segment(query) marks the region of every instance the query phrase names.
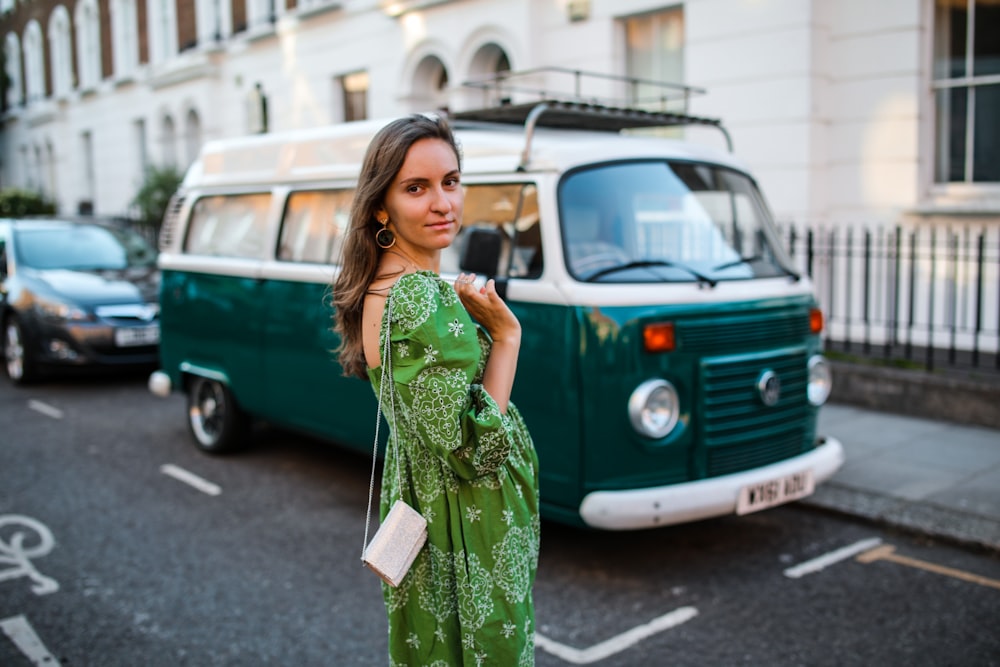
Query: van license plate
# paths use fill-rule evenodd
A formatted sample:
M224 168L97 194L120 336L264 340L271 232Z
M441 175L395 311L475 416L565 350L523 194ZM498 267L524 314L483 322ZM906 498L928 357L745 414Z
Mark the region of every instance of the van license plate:
M160 338L160 328L158 324L136 327L119 328L115 330L115 344L120 347L127 347L159 344Z
M742 487L739 494L736 513L740 515L761 510L808 496L814 492L814 482L811 469L778 478Z

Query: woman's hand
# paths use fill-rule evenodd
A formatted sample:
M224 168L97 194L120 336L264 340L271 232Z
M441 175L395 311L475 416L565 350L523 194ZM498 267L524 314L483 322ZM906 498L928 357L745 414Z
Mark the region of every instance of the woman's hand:
M515 376L521 338L521 326L515 315L497 293L494 280L490 279L482 288L477 288L474 283L475 275L462 273L455 284L456 293L469 313L490 335L493 341L490 356L487 361L483 378L483 386L497 404L501 412L506 414Z
M475 275L462 273L455 282L455 290L464 306L473 318L488 332L495 343L500 342L520 344L521 326L517 318L498 294L494 280L488 280L483 287L477 288L474 283Z

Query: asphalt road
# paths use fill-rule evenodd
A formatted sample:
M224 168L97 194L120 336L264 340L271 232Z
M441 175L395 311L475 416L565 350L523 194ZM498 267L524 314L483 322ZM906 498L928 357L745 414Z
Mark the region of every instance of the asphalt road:
M145 391L145 376L59 380L23 389L0 383L0 665L199 666L365 666L386 664L386 625L377 578L359 564L370 459L322 442L265 427L257 429L254 449L231 457L209 457L195 450L185 429L183 397L157 398ZM792 504L754 515L641 532L591 532L544 522L536 598L539 666L594 665L1000 665L1000 558L924 541Z

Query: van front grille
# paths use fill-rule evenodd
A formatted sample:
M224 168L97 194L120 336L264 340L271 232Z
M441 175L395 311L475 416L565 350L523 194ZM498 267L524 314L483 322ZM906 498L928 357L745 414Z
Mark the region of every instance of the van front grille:
M778 347L798 344L810 334L808 309L800 308L764 315L760 313L744 316L736 316L719 320L691 322L678 321L676 325L677 349L688 352L702 352L713 353L721 349L758 349L762 347Z
M776 462L802 452L808 436L807 355L803 349L796 348L769 355L748 354L735 357L707 358L702 362L701 375L705 410L701 428L707 451L706 472L708 476L724 475ZM780 398L774 406L765 405L758 390L758 382L764 370L770 370L778 376L781 388Z

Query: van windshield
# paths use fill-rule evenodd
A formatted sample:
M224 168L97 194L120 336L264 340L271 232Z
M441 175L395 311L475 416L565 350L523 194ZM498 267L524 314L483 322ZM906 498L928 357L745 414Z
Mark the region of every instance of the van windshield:
M559 203L567 265L571 274L579 280L597 282L708 282L787 276L796 278L761 195L750 178L734 170L710 164L659 160L607 164L572 172L563 179L559 189Z

